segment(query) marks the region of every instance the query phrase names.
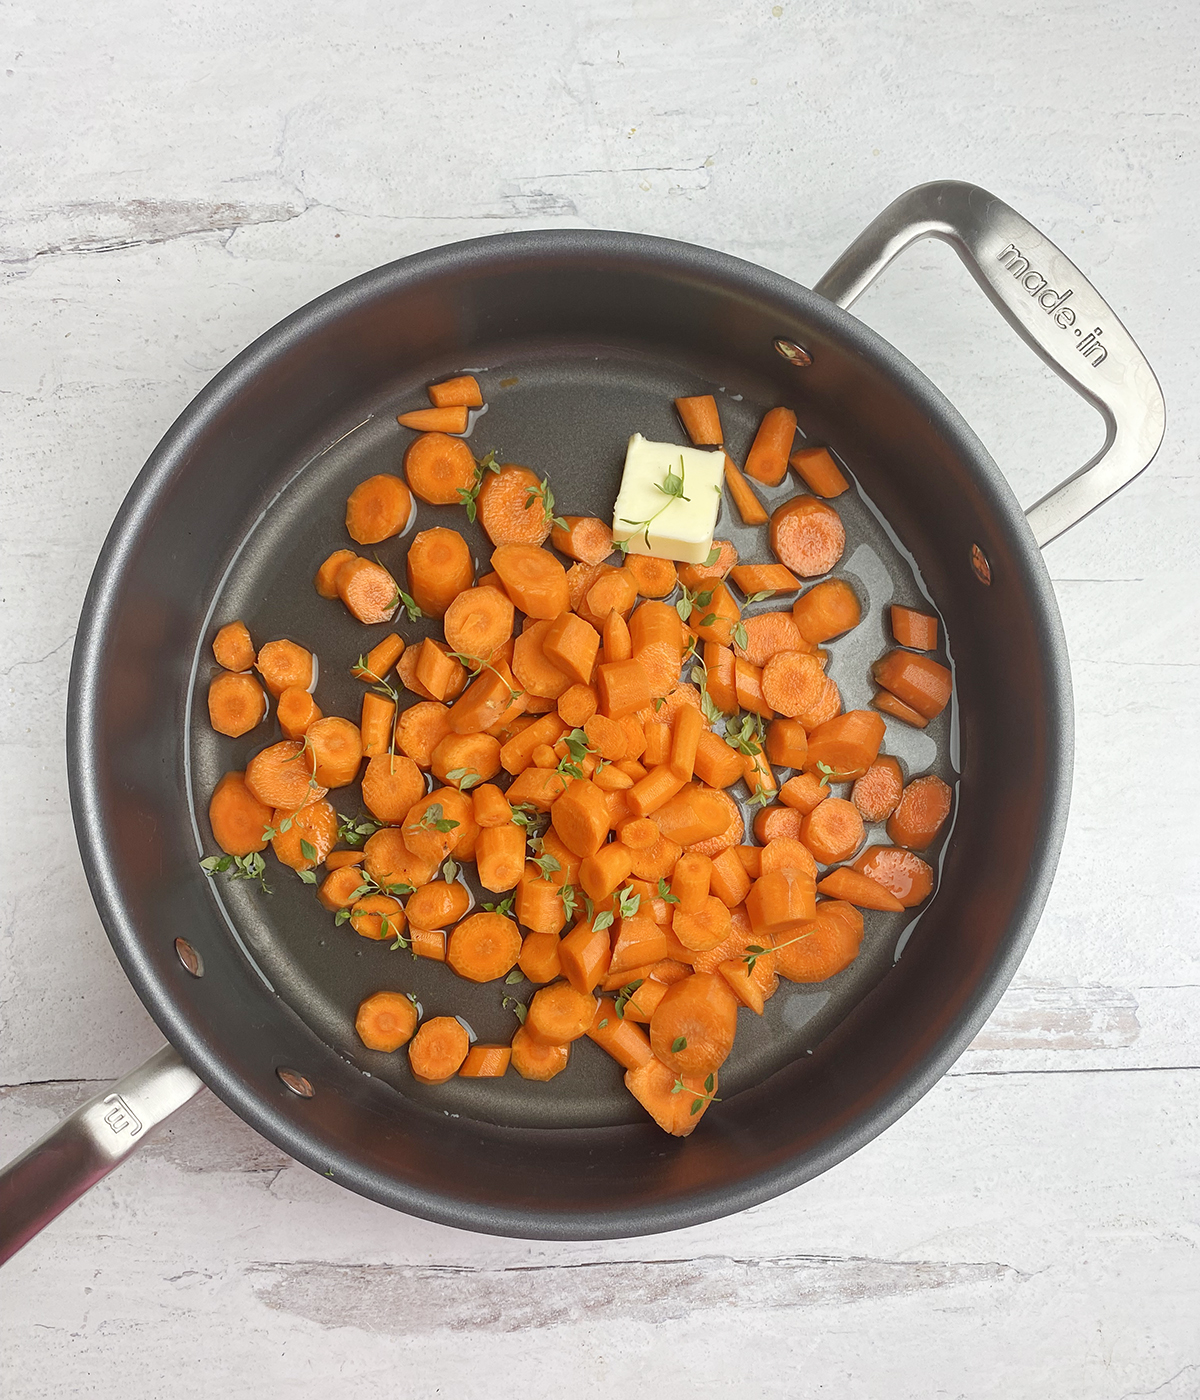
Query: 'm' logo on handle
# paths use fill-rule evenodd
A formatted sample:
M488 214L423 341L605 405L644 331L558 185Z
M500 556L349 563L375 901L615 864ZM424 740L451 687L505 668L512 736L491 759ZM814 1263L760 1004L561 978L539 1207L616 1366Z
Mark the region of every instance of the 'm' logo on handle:
M1029 261L1014 244L1010 243L998 254L998 259L1025 291L1047 315L1052 316L1055 324L1064 331L1071 331L1080 342L1075 348L1094 366L1099 366L1108 356L1107 348L1101 344L1102 330L1096 326L1085 337L1081 328L1075 326L1076 317L1074 309L1066 304L1074 294L1071 289L1061 292L1050 287L1047 278L1031 266Z

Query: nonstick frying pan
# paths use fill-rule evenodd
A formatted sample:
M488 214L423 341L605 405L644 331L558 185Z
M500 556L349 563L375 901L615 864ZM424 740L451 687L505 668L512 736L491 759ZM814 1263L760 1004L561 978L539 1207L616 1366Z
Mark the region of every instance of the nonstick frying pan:
M363 1195L411 1214L474 1230L536 1238L604 1238L667 1230L731 1213L809 1180L878 1134L924 1094L969 1043L1009 982L1038 921L1060 849L1073 759L1070 681L1061 623L1039 548L1104 501L1152 461L1164 432L1164 404L1153 373L1116 316L1062 253L1003 202L975 186L944 181L908 191L873 222L813 290L718 252L638 235L570 230L509 234L433 249L373 271L324 295L268 332L217 376L171 428L132 487L104 546L85 602L72 666L67 733L75 820L93 896L124 969L171 1044L51 1132L0 1177L4 1258L119 1162L204 1084L286 1153ZM330 547L348 487L372 472L396 469L404 441L393 415L420 402L426 382L472 367L485 371L489 403L472 443L544 471L571 512L608 514L628 432L670 437L675 395L718 390L733 450L743 451L764 407L791 403L808 438L832 446L856 484L839 502L852 544L840 567L869 601L869 616L835 664L849 703L866 703L868 663L885 648L880 609L890 600L937 607L955 671L955 703L908 757L917 769L930 762L957 787L954 828L939 850L940 889L919 918L873 921L859 962L828 985L786 989L739 1042L716 1104L690 1139L667 1139L620 1089L618 1069L592 1046L552 1085L461 1081L426 1091L407 1078L402 1059L364 1052L351 1031L357 999L382 985L413 986L428 1007L463 1013L487 1040L513 1030L496 987L470 988L444 969L333 929L298 882L277 877L273 896L204 876L197 861L212 850L203 809L218 773L243 763L269 736L226 742L209 733L203 706L213 625L241 615L257 639L293 634L330 659L358 654L364 630L312 592L312 571ZM1100 454L1024 515L993 461L951 404L903 356L845 310L897 253L924 236L948 241L1016 332L1103 415L1108 436ZM359 689L334 663L318 684L327 711L353 714ZM423 507L417 526L462 523L462 513ZM896 729L886 743L903 757L915 738Z

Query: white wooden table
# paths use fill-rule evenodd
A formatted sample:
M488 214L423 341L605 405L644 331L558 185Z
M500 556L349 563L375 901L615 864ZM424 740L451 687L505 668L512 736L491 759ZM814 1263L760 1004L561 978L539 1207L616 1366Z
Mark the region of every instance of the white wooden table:
M976 1043L947 1078L882 1138L805 1189L737 1217L669 1236L599 1245L548 1245L476 1237L390 1214L292 1163L206 1094L147 1149L34 1242L0 1276L6 1394L75 1397L345 1396L370 1386L404 1397L706 1396L1200 1397L1200 940L1197 936L1200 669L1196 222L1200 201L1195 64L1200 8L1167 0L827 4L689 0L309 6L200 0L186 7L37 0L0 9L0 402L3 755L2 1152L7 1157L160 1040L119 970L90 903L70 824L63 747L65 686L77 614L95 555L127 486L176 412L240 347L303 301L356 273L414 250L481 233L546 226L624 227L708 243L811 282L867 219L909 184L954 175L995 189L1063 246L1124 316L1165 385L1169 436L1151 472L1048 551L1073 658L1079 730L1074 807L1056 886L1023 970ZM948 390L1028 502L1094 451L1099 421L1009 336L947 250L925 244L857 308Z

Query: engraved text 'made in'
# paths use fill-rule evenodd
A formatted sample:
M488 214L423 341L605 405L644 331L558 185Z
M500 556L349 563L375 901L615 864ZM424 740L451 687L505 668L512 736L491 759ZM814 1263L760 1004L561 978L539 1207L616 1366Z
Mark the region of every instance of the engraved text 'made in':
M1107 348L1101 343L1102 333L1101 327L1095 327L1085 337L1081 327L1076 327L1075 310L1067 304L1074 294L1071 289L1060 292L1050 286L1047 278L1031 266L1029 261L1014 244L1010 243L998 255L998 259L1025 291L1059 328L1072 332L1079 341L1075 348L1094 366L1100 365L1107 357Z

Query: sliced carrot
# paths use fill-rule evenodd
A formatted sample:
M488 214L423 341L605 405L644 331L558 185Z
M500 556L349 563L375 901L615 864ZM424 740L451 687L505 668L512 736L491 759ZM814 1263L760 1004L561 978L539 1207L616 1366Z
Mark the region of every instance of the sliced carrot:
M595 692L590 685L576 683L571 686L559 697L557 707L560 718L572 728L581 727L597 712L598 700Z
M502 662L492 662L470 684L449 712L447 726L456 733L491 732L510 724L528 707L528 697L516 684L508 667Z
M336 580L342 565L357 558L354 551L347 549L339 549L330 554L319 567L314 578L314 586L319 596L332 599L339 597Z
M562 678L565 683L559 686L557 680L542 693L551 694L559 700L572 685L586 688L592 676L601 639L597 630L584 620L564 609L552 620L544 621L538 642L546 663L552 670L555 678ZM532 635L535 628L525 635Z
M734 665L735 694L740 708L767 719L774 718L775 710L767 699L763 690L765 671L760 667L740 658L735 658ZM772 658L771 664L787 661L799 653L787 652Z
M829 782L852 781L861 777L876 760L885 732L884 722L878 715L866 710L854 710L818 725L809 732L805 770L812 772L820 772Z
M575 563L567 572L568 596L570 609L578 613L591 586L601 575L615 570L615 565L604 563L593 565Z
M665 837L683 846L690 846L721 834L729 824L729 808L724 794L704 787L699 784L691 783L652 810L653 820Z
M357 620L368 625L390 621L399 605L399 589L395 579L383 566L373 561L355 556L341 565L336 576L337 593L346 607Z
M699 952L716 947L729 936L731 926L729 909L717 896L709 894L705 897L699 909L693 912L686 912L677 906L672 917L671 931L686 949Z
M449 654L447 650L432 639L426 638L416 650L415 674L426 694L441 702L460 694L465 685L465 670L461 663Z
M442 962L446 962L446 934L440 930L425 930L409 925L408 938L413 956Z
M534 875L519 884L516 910L521 923L526 923L521 906L527 904L532 891L539 886L542 891L548 891L558 906L557 916L553 921L546 917L550 910L542 909L544 923L556 922L558 927L540 929L527 924L530 929L523 941L518 964L527 979L538 984L550 983L562 975L559 930L565 921L561 899L556 888L537 878L537 867L532 867Z
M826 689L827 678L819 659L810 652L781 652L772 657L763 668L761 684L763 699L772 711L791 718L800 717L810 713L819 702Z
M470 800L453 788L440 787L416 802L405 816L401 829L404 843L413 854L433 865L437 865L458 846L468 824L474 826Z
M321 717L309 726L305 737L313 758L315 781L326 789L346 786L357 777L363 754L361 736L357 726L350 721L337 716Z
M679 681L684 653L684 636L682 623L675 608L660 601L648 600L636 608L629 620L631 655L645 673L651 698L666 696Z
M713 539L713 548L716 552L716 556L710 564L707 560L701 564L682 563L677 565L678 581L694 592L700 591L711 583L724 580L738 561L737 549L730 541Z
M816 885L820 893L832 899L843 901L858 907L891 912L897 912L903 909L903 904L894 894L880 883L850 867L842 866L830 871Z
M486 473L477 498L477 508L479 523L495 546L517 545L538 546L545 541L551 530L551 513L546 510L545 488L533 472L522 466L507 464L497 473Z
M501 745L497 739L486 734L458 735L451 733L441 740L432 753L431 768L434 776L447 785L466 791L482 781L487 782L501 771L500 755Z
M614 548L611 528L602 521L594 517L564 516L565 527L553 524L550 535L552 546L573 560L587 564L598 564L611 555Z
M656 883L660 879L669 877L683 849L674 842L660 835L659 839L650 847L634 851L633 863L631 873L636 877Z
M369 1049L388 1053L393 1052L408 1043L416 1030L418 1014L411 998L398 992L380 991L365 999L359 1006L356 1014L355 1029L362 1043Z
M568 609L569 599L565 569L546 549L525 542L500 545L491 556L492 566L498 574L507 593L517 607L529 617L537 619L554 619Z
M637 1024L617 1014L615 1000L606 997L599 1001L586 1034L627 1070L635 1070L654 1058L648 1036Z
M531 766L516 776L506 792L513 805L528 804L543 813L550 811L565 791L570 779L555 770L541 770ZM607 807L604 815L607 822Z
M907 706L928 720L935 718L942 712L950 698L952 690L952 675L948 669L931 658L900 650L894 650L875 663L872 670L875 681Z
M948 785L936 775L925 775L914 780L906 786L897 808L887 823L887 834L895 845L918 851L926 849L936 837L950 813L953 795Z
M745 619L743 625L745 643L735 643L735 655L761 668L773 657L784 652L808 652L812 647L801 635L791 615L785 612L767 612Z
M625 757L627 742L627 737L624 727L618 722L596 714L587 721L583 727L590 751L611 764Z
M934 872L928 863L910 851L892 846L873 845L866 848L854 862L853 867L856 871L877 881L893 894L906 909L921 904L933 891Z
M668 763L671 743L671 731L668 724L656 720L647 720L643 726L646 743L643 755L647 766L653 768ZM687 782L687 777L681 777L679 782Z
M321 800L326 791L316 783L314 775L314 756L310 747L304 741L283 741L264 748L250 760L245 771L245 785L256 799L270 807L296 810L308 801Z
M837 497L848 489L849 484L826 447L805 447L794 452L789 459L792 466L815 495L827 498Z
M774 795L778 789L778 784L769 762L763 752L744 756L744 777L752 795L756 797L763 793Z
M771 548L778 560L803 579L829 573L841 557L845 546L845 530L836 511L813 496L803 495L786 500L772 513L769 535Z
M798 983L813 983L827 980L846 968L856 957L862 942L863 920L857 910L840 901L829 900L817 906L816 917L805 927L775 941L774 959L778 974Z
M781 837L799 839L802 814L787 805L768 805L761 808L754 817L753 828L755 838L764 845L774 839Z
M831 579L820 583L811 588L793 605L792 616L800 635L810 644L817 645L848 631L857 626L861 618L861 607L853 588L843 580Z
M743 902L750 889L752 881L736 852L736 847L730 846L713 857L711 863L710 892L731 910Z
M511 1046L512 1055L511 1062L513 1068L522 1078L537 1082L547 1082L565 1069L569 1061L569 1045L546 1045L536 1040L522 1027L514 1034Z
M454 1017L444 1016L433 1018L421 1024L409 1045L409 1059L410 1069L415 1079L424 1084L434 1085L446 1082L456 1074L469 1053L470 1039L466 1028Z
M405 907L405 913L410 923L427 930L441 930L463 918L471 904L470 894L463 884L436 879L423 886L410 896Z
M710 446L723 444L724 436L715 397L709 394L676 398L674 402L681 421L692 443L697 446Z
M214 838L224 853L240 857L262 851L268 842L264 834L271 822L273 807L259 799L247 786L242 771L227 772L217 783L210 799L208 811L210 825Z
M634 581L638 595L643 598L657 600L666 598L675 588L678 580L676 565L671 561L647 555L628 554L622 568Z
M721 738L710 731L704 730L698 735L694 764L694 774L710 787L723 789L736 783L743 775L742 757Z
M407 885L416 889L432 878L439 862L426 860L410 851L404 841L403 833L399 827L386 827L370 836L364 846L364 868L374 881L383 888L395 885Z
M791 869L765 872L755 881L746 900L746 909L754 932L762 937L785 933L815 915L815 881L807 872Z
M469 917L457 925L450 935L447 944L447 963L457 973L468 980L481 983L504 977L516 965L521 947L521 937L515 921L497 913L481 912Z
M616 989L625 984L617 979L631 980L644 974L639 970L657 962L666 956L667 946L666 933L652 918L648 900L646 909L636 915L622 917L618 922L610 960L607 970L607 982Z
M418 533L410 544L406 560L406 566L410 592L420 609L428 615L442 617L459 594L473 586L474 568L469 549L461 535L452 530L438 527Z
M830 797L801 819L800 839L820 864L832 865L850 858L861 846L865 836L863 821L858 809L850 802L843 799Z
M734 848L734 853L738 858L746 872L753 879L757 879L761 873L761 850L758 846L739 845Z
M240 620L226 624L219 629L213 643L213 654L218 664L225 670L236 673L250 670L254 665L256 653L247 627Z
M645 775L646 768L645 764L636 764L642 771L638 772L635 768L624 767L632 760L635 762L644 757L645 747L644 729L635 714L621 717L620 722L626 734L626 757L618 762L623 771L628 771L635 781Z
M555 801L551 810L551 819L554 830L567 849L580 858L593 855L605 841L609 830L609 812L603 791L587 779L572 780L561 797Z
M511 823L505 826L486 828L480 831L476 845L476 860L479 882L487 890L498 893L515 888L525 868L526 840L524 827Z
M445 705L435 701L424 701L411 706L400 714L396 722L395 735L396 747L422 768L431 768L433 751L451 731L450 712Z
M268 713L268 703L262 687L250 673L223 671L210 680L207 697L208 711L211 725L216 732L232 737L239 737L256 727ZM320 714L307 691L290 686L280 695L290 695L303 696L304 719L313 712ZM298 733L289 733L284 721L291 716L289 710L281 714L280 721L287 738L302 738L305 725L301 726Z
M283 639L266 643L258 652L255 665L271 695L277 699L284 689L293 686L308 690L313 681L313 654L293 641Z
M474 375L466 374L430 385L427 391L432 405L436 408L462 407L471 408L481 407L484 401L479 384Z
M318 888L317 897L324 908L331 912L350 907L353 903L364 883L363 873L354 865L344 865L331 870Z
M810 734L819 726L838 716L842 710L841 696L838 688L832 678L826 677L824 685L818 698L811 708L801 712L797 717Z
M802 725L795 718L784 717L773 720L766 729L766 751L769 759L775 766L798 769L803 767L807 756L807 735Z
M745 525L754 526L765 524L769 518L767 509L758 497L747 479L727 452L724 455L724 478L731 497L742 521Z
M714 973L692 975L672 985L659 1003L650 1021L650 1041L656 1057L674 1073L685 1075L707 1075L719 1069L731 1051L736 1030L738 1002L724 979Z
M620 613L613 609L608 614L604 621L601 633L603 649L603 658L605 663L630 659L632 652L632 646L629 627Z
M391 633L372 648L351 668L351 672L357 679L370 683L381 683L389 671L397 662L405 650L405 642L397 633Z
M738 706L736 693L735 656L729 647L713 642L704 642L703 659L705 674L705 687L710 699L722 713L728 715L736 713Z
M601 664L596 670L596 686L600 712L609 718L618 719L649 707L652 700L647 672L636 659Z
M650 769L646 777L637 782L628 792L629 810L636 817L645 817L659 810L683 788L684 781L673 774L668 763L664 761Z
M596 852L582 860L579 873L579 880L585 894L595 903L608 899L629 876L632 866L632 851L618 840L601 846Z
M678 717L671 738L669 763L671 772L677 777L689 782L693 776L700 738L707 731L700 710L685 705L678 712Z
M650 1115L658 1126L673 1136L686 1137L695 1129L716 1095L704 1087L710 1080L716 1089L716 1077L689 1075L680 1078L654 1057L638 1068L627 1071L624 1078L626 1088ZM683 1083L684 1091L680 1092L676 1086Z
M432 505L455 505L461 503L465 494L472 488L476 475L476 462L468 444L460 438L449 437L442 430L428 431L409 444L404 457L404 468L409 487L418 498ZM461 413L465 421L465 410L453 410Z
M591 994L607 974L611 957L610 935L606 929L595 930L588 922L581 922L561 939L559 951L563 973L570 985L578 992Z
M403 479L389 474L379 474L369 478L354 488L347 500L345 522L347 532L356 543L366 545L376 544L400 534L410 520L413 507L412 496Z
M627 618L634 608L638 596L633 576L623 570L610 570L599 575L586 593L578 610L580 615L598 629L602 628L610 612L615 611L623 618Z
M789 455L796 432L796 415L791 409L777 407L769 410L763 417L747 457L745 467L746 475L771 486L778 486L786 475Z
M696 635L705 643L716 643L722 646L731 646L733 639L734 631L741 619L741 609L733 595L722 581L711 584L705 584L696 595L689 617L689 623Z
M748 597L763 593L775 594L795 591L800 587L799 580L782 564L757 564L753 565L738 565L731 570L730 576L735 585Z
M466 431L468 424L468 409L460 405L442 408L435 407L411 411L397 416L397 420L400 425L423 433L438 433L461 434Z
M903 778L899 762L893 757L881 755L870 765L865 773L855 781L850 798L866 822L883 822L892 815L900 801L903 790Z
M368 894L355 901L351 908L350 924L355 934L373 941L393 940L403 935L406 925L406 916L398 900L388 895Z
M530 1038L540 1043L552 1045L566 1045L586 1034L594 1018L596 999L589 993L581 992L567 982L556 982L535 992L529 1003L524 1029Z
M500 748L500 762L505 771L512 774L518 774L528 767L534 752L540 745L555 745L565 732L565 728L557 713L550 713L540 717Z
M449 648L464 657L476 658L481 662L490 661L512 634L514 618L513 604L505 592L495 588L477 585L458 592L446 608L443 619L444 636ZM478 664L468 661L469 669L478 670Z
M938 618L897 604L891 604L890 609L890 619L893 636L901 646L918 650L933 651L938 646Z
M918 729L924 729L929 721L886 690L881 690L876 693L871 702L874 707Z
M489 1045L477 1043L471 1047L463 1063L458 1072L460 1077L473 1078L500 1078L506 1073L511 1059L511 1047L506 1045Z
M475 788L471 795L474 819L480 828L498 827L508 824L512 819L512 808L505 794L496 786L488 781Z

